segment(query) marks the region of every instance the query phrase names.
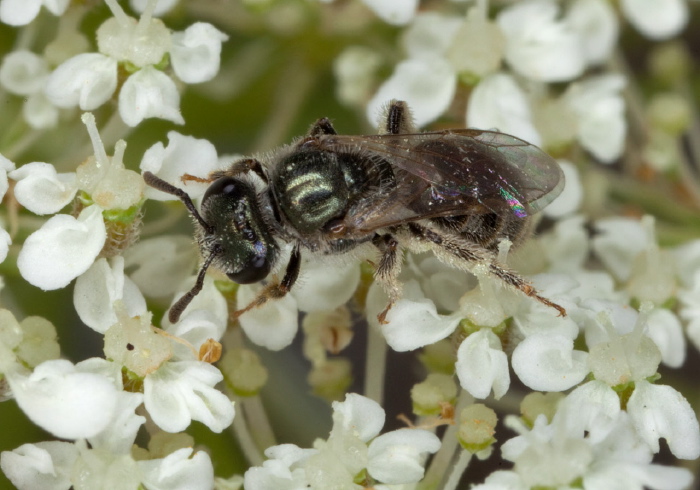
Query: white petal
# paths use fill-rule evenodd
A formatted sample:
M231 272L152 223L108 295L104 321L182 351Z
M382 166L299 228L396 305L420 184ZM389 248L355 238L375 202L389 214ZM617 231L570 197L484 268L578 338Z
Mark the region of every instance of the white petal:
M567 13L567 19L580 36L583 43L584 55L588 63L593 64L601 63L609 57L617 41L619 28L617 16L611 5L605 0L576 0Z
M377 402L361 395L353 393L347 393L344 402L333 402L332 406L335 420L337 414L345 430L350 431L363 442L368 442L379 434L385 422L385 411Z
M9 248L12 242L9 234L4 228L0 228L0 263L4 262L6 258L9 251Z
M17 50L9 53L5 56L0 67L0 84L13 94L26 96L37 92L42 89L48 75L48 67L45 59L32 52L24 50Z
M495 399L500 399L508 390L510 383L507 356L502 350L500 340L490 329L484 328L470 335L461 343L457 352L457 360L455 368L461 386L476 398L487 398L493 389Z
M53 15L59 16L63 14L66 10L71 0L43 0L43 4Z
M460 17L444 15L436 12L426 12L418 14L410 26L406 29L402 38L402 45L409 58L431 58L444 56L452 41L455 34L464 20Z
M369 445L367 471L374 478L384 483L393 484L414 483L419 481L424 476L423 460L422 455L426 453L435 453L440 447L441 443L439 438L434 434L426 430L405 428L393 431L382 435L373 440Z
M175 451L164 458L140 461L137 463L143 474L143 485L150 490L209 490L214 488L214 469L209 455L204 451L198 451L192 456L193 448L183 448Z
M7 379L21 409L33 422L57 437L68 439L75 439L91 437L104 430L111 420L117 405L117 391L110 379L95 374L79 372L68 360L51 360L38 365L32 374L26 376L15 373L6 373Z
M654 0L622 0L621 5L623 12L628 19L642 34L651 39L656 40L667 39L679 33L688 24L689 16L687 3L683 0L665 0L661 2Z
M686 356L686 344L682 326L679 319L672 311L662 308L655 308L649 315L647 321L647 334L654 342L661 352L662 362L669 367L679 368L684 364Z
M363 2L377 14L381 19L390 24L397 25L403 25L408 23L414 16L418 5L418 0L363 0Z
M515 372L522 382L530 388L542 391L562 391L570 388L581 382L589 372L586 364L587 352L573 350L573 340L566 336L558 335L536 334L525 338L515 349L512 356L512 366Z
M0 460L0 466L3 472L16 488L20 490L68 490L71 486L71 477L73 465L78 456L78 449L74 444L57 441L50 441L33 444L25 444L11 451L3 451Z
M678 458L692 460L700 456L700 427L694 411L683 395L670 386L654 385L645 381L638 381L627 405L627 410L638 433L656 454L659 450L659 444L658 439L665 438L672 453Z
M605 163L609 163L620 157L624 148L626 131L625 106L621 91L625 84L624 78L618 75L605 75L596 77L571 85L565 96L566 101L578 115L578 125L577 136L582 146L600 160Z
M106 238L106 232L101 209L94 205L84 208L77 219L67 215L57 215L48 220L42 227L27 238L18 258L18 267L23 277L32 284L45 290L58 289L64 287L90 267L104 245Z
M356 262L350 262L343 264L325 264L320 261L306 261L302 266L301 274L292 292L297 302L299 310L305 312L327 310L332 310L348 302L354 293L360 281L360 268Z
M208 363L196 361L167 362L144 380L144 404L154 422L162 429L168 432L179 432L185 430L194 419L206 425L213 431L219 433L231 424L235 413L233 403L222 393L212 387L224 379L222 373L216 368Z
M51 103L43 92L39 92L29 96L23 106L22 112L23 116L29 125L35 129L45 129L55 127L58 123L59 113L59 109Z
M216 286L214 280L210 277L206 275L201 292L193 299L182 315L180 322L183 322L188 315L192 314L196 316L191 320L196 322L195 317L203 321L203 317L197 313L204 310L209 314L205 317L217 325L216 330L225 329L228 322L228 308L226 300ZM183 295L193 287L196 278L193 276L182 282L178 288L178 292L173 299L171 306ZM165 327L170 331L171 322L165 317L162 322Z
M31 162L9 173L9 177L16 181L15 196L20 204L37 215L55 214L72 201L78 189L75 172L63 173L57 173L55 167L49 163L37 162Z
M565 181L565 187L561 194L551 203L544 209L544 214L552 218L556 219L572 213L576 212L579 208L583 199L583 189L577 167L568 161L560 160L558 162L564 173Z
M630 276L633 263L638 254L646 249L648 242L648 237L639 220L627 218L606 218L595 222L596 234L592 240L593 250L606 267L621 281L627 281Z
M0 152L0 199L4 198L6 193L9 188L8 176L8 172L15 170L15 164L10 160L4 156Z
M567 430L570 434L582 437L584 433L601 424L601 418L614 421L620 411L620 399L613 389L601 381L592 380L582 385L573 390L561 403L556 417L566 416L566 422Z
M381 325L381 331L391 348L400 352L413 350L438 341L450 335L461 321L461 314L457 313L452 315L438 315L435 304L430 300L425 298L416 280L409 280L404 286L404 296L389 311L386 317L387 324ZM387 306L387 296L378 284L374 283L370 288L368 295L366 312L368 321L372 325L378 325L377 315Z
M184 120L180 112L180 95L172 79L160 71L148 65L130 76L122 86L119 96L119 112L122 119L127 125L134 127L147 118L155 117L168 120L178 124L184 124Z
M221 44L229 37L208 23L198 22L188 27L185 31L173 33L172 38L173 45L170 52L173 68L177 76L186 83L192 84L204 82L210 80L218 73L220 65Z
M289 294L282 298L266 302L263 306L253 309L242 315L239 319L241 326L248 337L253 343L275 351L280 350L291 344L298 330L298 310L295 298ZM238 288L237 299L238 308L246 307L255 297L258 292L262 289L262 285L243 285Z
M6 24L14 26L26 25L33 21L38 14L42 4L42 0L2 0L0 3L0 21Z
M467 113L467 126L485 129L493 129L516 136L538 146L541 142L541 137L532 123L530 109L524 92L518 85L512 76L501 73L497 73L484 78L473 91L470 98Z
M83 274L76 281L73 297L75 308L80 318L87 326L100 333L105 333L107 329L118 321L114 306L115 301L122 300L129 316L133 317L143 315L147 310L145 299L138 289L129 278L124 276L124 259L118 255L109 262L103 258L98 260Z
M162 16L174 8L178 4L179 0L159 0L153 12L153 15L158 17ZM140 14L144 12L150 1L151 0L130 0L129 4L134 11Z
M168 134L168 144L165 148L160 142L153 145L145 152L140 165L141 171L149 171L171 184L184 190L194 199L202 196L208 188L208 184L189 182L185 185L181 180L182 175L189 174L197 177L206 178L209 173L217 169L218 158L216 150L213 144L207 140L183 135L171 130ZM145 193L147 199L162 200L178 200L175 196L147 187Z
M94 448L100 448L101 450L108 451L114 454L128 454L134 444L137 434L141 426L146 422L146 417L135 414L135 410L143 403L143 394L122 391L117 394L117 402L113 418L107 426L105 430L93 437L89 438L90 445Z
M86 111L94 110L110 99L117 86L117 62L113 59L98 53L83 53L69 59L57 67L50 76L44 89L47 97L54 104L60 107L73 107L77 106Z
M549 82L560 82L570 80L580 75L585 67L584 53L581 40L575 31L564 22L557 20L559 6L553 0L535 0L528 2L519 2L501 12L498 16L497 21L507 39L506 60L517 72L536 81Z
M435 120L448 108L453 99L456 88L456 76L452 68L444 59L434 58L430 60L411 59L403 61L397 65L393 74L379 89L367 106L367 116L369 121L376 126L378 122L377 118L382 114L382 109L389 101L393 99L406 101L411 109L416 126L423 126Z
M146 296L158 298L171 296L177 291L178 287L190 274L197 264L197 256L190 236L178 235L166 235L143 240L128 248L124 254L126 268L132 271L129 276Z

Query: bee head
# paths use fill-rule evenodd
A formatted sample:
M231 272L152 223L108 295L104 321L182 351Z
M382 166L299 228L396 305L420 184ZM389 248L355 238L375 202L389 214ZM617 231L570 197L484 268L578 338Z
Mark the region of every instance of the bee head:
M268 275L277 257L279 250L270 230L263 218L261 208L254 187L244 180L228 177L222 177L215 181L207 190L202 201L202 217L207 226L202 226L198 238L202 250L215 255L214 264L232 280L240 284L247 284L261 281Z
M278 256L279 249L268 226L263 218L261 208L253 185L243 180L229 177L223 177L217 180L207 189L202 202L202 213L200 214L189 196L185 192L147 171L143 175L145 182L155 189L177 196L185 205L197 223L197 238L205 260L192 289L179 299L170 309L169 318L172 323L176 323L187 306L202 289L206 270L213 263L235 282L245 284L261 281L268 275Z

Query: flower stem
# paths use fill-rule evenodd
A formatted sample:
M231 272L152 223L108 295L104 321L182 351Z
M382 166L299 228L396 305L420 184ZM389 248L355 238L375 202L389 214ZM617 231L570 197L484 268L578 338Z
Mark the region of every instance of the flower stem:
M472 457L473 454L463 449L459 454L458 458L453 467L449 477L445 485L442 490L456 490L463 474L465 472Z
M367 350L365 370L365 376L364 395L382 405L383 400L384 384L386 366L387 346L385 341L378 328L369 325L368 329Z

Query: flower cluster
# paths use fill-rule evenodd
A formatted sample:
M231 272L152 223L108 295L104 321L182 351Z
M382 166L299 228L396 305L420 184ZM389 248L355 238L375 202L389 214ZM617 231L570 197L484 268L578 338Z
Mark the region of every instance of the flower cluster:
M685 489L694 483L690 469L657 462L700 458L700 431L691 384L683 382L689 359L700 347L700 191L691 162L700 160L700 132L693 121L691 53L680 40L694 7L684 0L606 0L440 1L396 0L307 1L240 0L226 4L169 0L105 0L95 7L71 1L0 0L0 37L16 44L0 51L0 99L6 107L0 128L0 409L15 405L26 417L22 431L31 423L56 439L33 443L23 435L10 444L0 435L0 470L19 489L117 488L246 490L464 488L468 483L480 490L554 488ZM543 213L526 223L492 213L484 197L513 198L451 187L479 202L464 212L481 228L461 234L454 243L470 242L469 254L457 257L436 241L406 250L401 222L336 253L320 253L287 223L265 174L276 175L267 150L286 141L312 109L321 117L334 94L311 88L328 84L333 73L337 100L356 111L361 125L374 124L390 100L405 100L417 127L426 130L470 126L511 134L554 155L565 179L543 194L542 178L507 148L493 148L541 201L521 203ZM215 250L197 250L180 196L199 228L206 224L196 213L216 175L251 161L216 150L257 151L263 166L244 175L273 229L280 257L263 283L237 285L210 264ZM397 234L396 283L374 280L389 234ZM649 47L648 67L641 69L626 63L622 31ZM296 251L301 247L300 273L290 290L276 289ZM66 349L67 339L93 336L99 347ZM486 159L477 173L509 180ZM468 469L483 464L487 478L474 482ZM449 217L431 215L419 222L428 228ZM272 113L251 142L258 115ZM388 385L403 395L386 404ZM453 198L435 186L435 199ZM514 236L531 226L535 237ZM163 181L159 191L145 182ZM231 205L231 215L248 212ZM175 304L179 317L166 314Z

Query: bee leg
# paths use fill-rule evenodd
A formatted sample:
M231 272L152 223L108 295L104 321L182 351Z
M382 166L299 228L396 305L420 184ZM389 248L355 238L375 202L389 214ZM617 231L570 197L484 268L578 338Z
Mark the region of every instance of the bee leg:
M222 177L235 177L241 174L244 174L252 171L262 179L264 183L268 184L268 179L262 167L262 164L257 159L247 158L234 162L228 169L222 170L214 171L209 174L206 180L198 180L211 183ZM185 176L181 177L184 181Z
M329 119L324 117L317 120L311 127L309 131L307 136L312 136L310 137L321 135L336 135L337 133Z
M384 127L384 132L388 134L400 134L415 133L416 129L413 123L413 119L410 109L405 101L392 100L389 104L386 115L386 121Z
M567 316L566 309L540 295L536 289L518 274L498 264L493 253L478 245L460 237L449 234L442 233L415 223L409 223L408 229L412 236L416 239L433 243L436 257L447 264L454 264L453 258L459 259L458 266L463 269L469 271L469 264L483 264L487 266L488 272L512 287L518 289L528 296L533 298L545 305L558 311L559 316Z
M267 285L246 307L235 311L229 315L231 321L235 321L244 313L258 307L262 306L269 300L279 299L285 296L291 289L295 283L299 274L301 263L301 256L299 246L295 246L292 252L283 278L281 282Z
M401 253L398 240L390 234L381 235L375 234L372 240L373 244L379 249L382 254L378 265L375 272L375 278L381 285L389 297L389 302L386 307L377 317L380 324L387 324L386 315L400 297L402 290L401 285L397 279L401 269Z

